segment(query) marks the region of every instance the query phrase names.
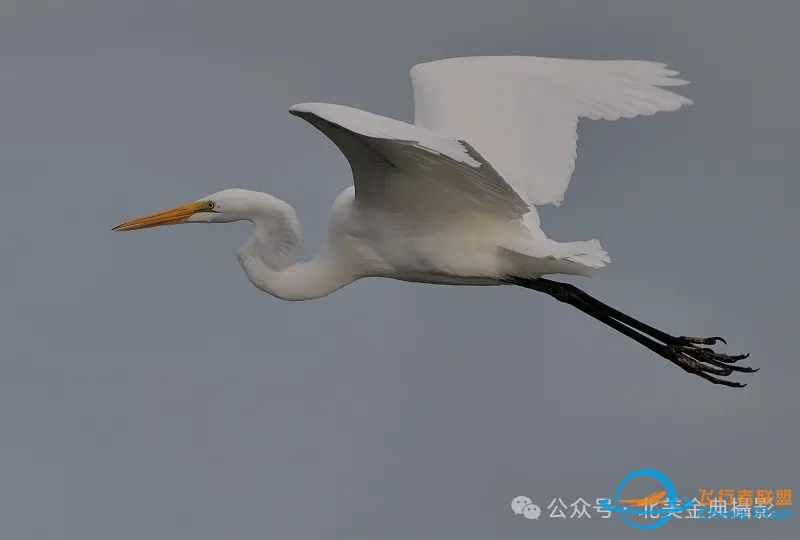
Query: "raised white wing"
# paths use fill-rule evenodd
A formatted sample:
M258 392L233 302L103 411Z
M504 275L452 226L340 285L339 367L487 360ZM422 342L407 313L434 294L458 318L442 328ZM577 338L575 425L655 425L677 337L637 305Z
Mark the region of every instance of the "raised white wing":
M518 218L528 212L529 207L515 190L468 144L421 127L346 106L316 103L306 103L292 106L289 112L310 122L335 143L349 161L353 174L357 200L362 204L378 206L408 213L429 212L441 214L472 211Z
M414 124L466 141L489 162L506 181L514 187L527 203L537 205L561 202L575 165L578 117L613 120L674 110L691 103L689 99L658 87L681 85L687 82L673 77L677 72L668 70L664 64L641 61L600 61L507 56L503 57L471 57L440 60L415 66L411 69L415 106Z

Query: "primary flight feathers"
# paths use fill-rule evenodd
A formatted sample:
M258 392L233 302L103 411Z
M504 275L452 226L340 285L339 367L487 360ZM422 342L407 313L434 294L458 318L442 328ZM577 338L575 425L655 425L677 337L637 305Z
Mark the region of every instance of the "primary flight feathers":
M441 60L417 65L411 69L415 108L414 124L468 141L512 185L529 204L539 205L562 202L575 163L578 118L613 120L676 110L692 100L660 87L684 85L688 82L675 77L679 72L667 69L666 64L636 60L610 61L507 56L503 57L472 57Z

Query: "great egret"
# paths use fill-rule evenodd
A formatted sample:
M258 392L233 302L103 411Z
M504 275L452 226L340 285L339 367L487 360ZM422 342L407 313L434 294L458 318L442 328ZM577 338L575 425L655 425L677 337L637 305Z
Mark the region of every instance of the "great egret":
M749 355L725 355L706 346L725 341L721 338L674 337L610 307L572 285L544 279L549 274L589 275L611 261L597 240L561 243L545 236L534 205L560 204L575 166L578 118L613 120L674 110L692 101L661 87L687 84L663 64L643 61L605 61L520 57L466 57L419 64L411 69L415 104L414 125L352 108L334 104L308 103L292 106L289 111L311 123L335 143L350 163L355 184L339 194L332 208L327 243L309 262L294 262L300 238L297 215L290 205L268 194L229 188L183 206L123 223L113 230L126 231L180 223L220 223L247 220L254 224L254 233L237 252L237 258L251 282L262 291L287 301L320 298L362 277L383 277L415 282L460 285L516 285L545 293L573 306L636 341L689 372L717 384L745 386L721 377L756 370L734 364Z

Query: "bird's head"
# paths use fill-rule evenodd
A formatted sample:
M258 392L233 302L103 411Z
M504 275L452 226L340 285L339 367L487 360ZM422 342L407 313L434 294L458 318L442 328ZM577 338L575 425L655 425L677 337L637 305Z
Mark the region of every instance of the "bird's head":
M113 228L114 231L130 231L160 226L187 223L226 223L243 220L250 219L254 210L255 203L264 197L271 197L265 194L235 188L221 191L202 198L193 202L167 210L137 218L123 223Z

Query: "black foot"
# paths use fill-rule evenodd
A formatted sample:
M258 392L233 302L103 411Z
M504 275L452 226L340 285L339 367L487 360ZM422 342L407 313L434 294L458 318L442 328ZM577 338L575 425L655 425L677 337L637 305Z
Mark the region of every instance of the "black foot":
M687 345L691 344L700 345L714 345L718 342L721 342L727 345L727 341L723 338L718 336L712 337L697 337L681 336L674 339L677 344Z
M691 337L676 337L666 347L663 356L688 372L699 376L713 383L734 387L743 387L747 385L745 384L720 378L726 377L735 372L751 373L759 370L748 366L733 365L738 361L747 358L750 354L732 355L719 353L708 347L701 347L697 345L713 345L718 342L727 343L722 337L701 338Z

